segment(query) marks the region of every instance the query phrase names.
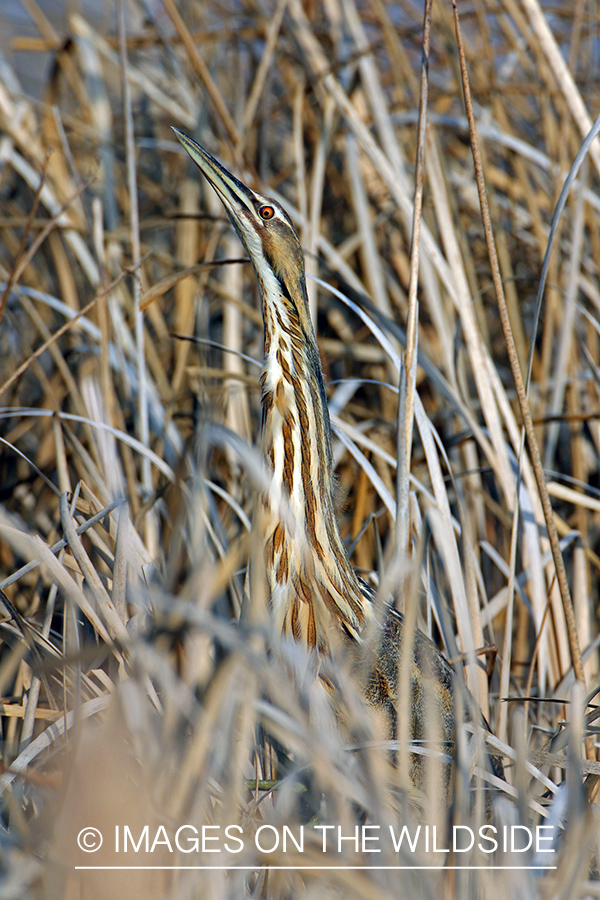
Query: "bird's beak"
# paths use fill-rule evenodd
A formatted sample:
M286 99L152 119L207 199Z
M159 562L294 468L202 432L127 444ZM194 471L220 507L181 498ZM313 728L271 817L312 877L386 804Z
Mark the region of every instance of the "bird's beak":
M178 139L189 155L218 194L235 224L239 224L239 212L240 204L253 212L256 201L252 191L226 169L210 154L201 146L188 136L179 130L172 127Z

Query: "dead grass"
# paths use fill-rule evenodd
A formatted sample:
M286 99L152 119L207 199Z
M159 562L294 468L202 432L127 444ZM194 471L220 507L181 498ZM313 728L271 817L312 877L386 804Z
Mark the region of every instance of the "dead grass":
M600 841L595 802L598 659L600 372L600 150L591 141L554 227L539 324L532 339L540 274L561 189L599 109L594 9L565 2L543 12L536 0L458 7L500 277L494 290L471 154L451 4L433 3L428 81L421 79L422 9L385 0L221 5L167 0L149 9L135 1L116 11L117 33L101 36L74 12L61 39L34 0L26 2L40 35L27 49L53 54L42 98L25 97L7 60L0 64L0 629L1 801L0 898L222 897L598 897L596 857ZM359 682L342 656L330 667L338 691L334 712L315 681L310 660L269 633L259 571L252 579L250 619L238 626L248 558L260 558L252 512L265 475L257 448L262 326L254 276L219 205L172 136L170 125L180 126L256 186L282 200L302 239L334 426L341 524L356 566L392 592L408 577L420 627L459 661L505 756L507 783L493 797L497 825L552 823L560 833L555 871L392 871L381 867L416 863L383 840L377 858L346 844L336 863L370 867L359 871L260 870L260 866L323 866L320 825L338 824L350 835L359 820L383 829L414 820L416 798L391 762L379 722L362 705ZM497 303L499 284L504 293L517 360L525 376L533 347L528 403L563 556L576 629L569 635L528 444L522 451L521 416ZM114 852L114 826L171 835L184 823L243 829L244 851L186 855L159 842L153 854ZM450 811L419 797L427 822L480 825L485 803L469 801L472 761L464 744ZM258 851L252 837L261 825L299 830L307 832L304 850ZM248 870L79 872L74 865L239 865ZM415 192L417 147L424 162L420 238L411 258ZM76 847L78 831L93 824L106 836L101 853L88 856ZM490 864L476 852L445 860L456 865ZM579 645L586 688L572 676ZM416 128L420 100L428 129Z

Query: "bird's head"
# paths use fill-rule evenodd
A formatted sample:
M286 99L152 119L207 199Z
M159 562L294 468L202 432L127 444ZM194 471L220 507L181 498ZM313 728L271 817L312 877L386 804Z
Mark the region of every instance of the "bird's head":
M288 215L278 202L258 192L252 190L233 175L202 147L188 136L174 127L174 130L180 142L219 196L252 262L264 293L274 276L285 296L292 299L305 328L310 322L306 293L304 258L298 235Z

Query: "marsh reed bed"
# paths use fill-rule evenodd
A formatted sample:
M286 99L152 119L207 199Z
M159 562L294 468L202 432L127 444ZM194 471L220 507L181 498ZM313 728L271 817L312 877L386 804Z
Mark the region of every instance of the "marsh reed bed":
M425 19L420 4L375 1L106 3L106 32L97 32L75 8L59 34L44 3L26 2L38 35L14 38L11 53L51 54L41 97L25 96L8 57L0 59L0 748L0 898L481 897L598 897L597 749L600 394L600 149L586 138L600 109L596 9L591 5L515 0L458 6L464 61L462 74L452 4L435 2ZM550 824L557 835L550 870L491 870L483 853L447 854L435 862L485 868L428 870L385 868L431 861L392 842L341 845L336 869L322 871L322 827L391 829L426 819L447 836L453 824L478 828L490 813L478 787L486 783L462 738L452 800L442 808L430 794L417 798L374 713L364 707L359 680L343 656L327 664L337 697L328 702L304 653L269 632L259 565L247 581L247 562L261 555L253 520L265 473L257 445L262 327L254 275L217 200L178 146L171 124L195 137L231 169L285 204L306 250L310 294L333 420L341 529L360 573L404 605L453 660L491 723L493 749L504 756L507 783L490 785L497 828ZM487 196L479 196L464 94L470 97ZM245 868L80 871L75 865L244 866ZM77 835L94 825L106 839L96 855L77 847ZM495 860L505 866L547 863L534 851ZM514 380L515 360L525 380L533 347L525 410ZM249 622L237 625L247 591L254 597ZM192 829L173 837L183 823L196 827L205 845L196 853ZM521 439L524 414L539 450ZM558 198L583 146L564 204ZM565 562L564 579L555 577L557 546ZM541 271L549 247L544 291L539 292ZM126 825L138 848L124 847ZM428 70L422 78L424 31Z

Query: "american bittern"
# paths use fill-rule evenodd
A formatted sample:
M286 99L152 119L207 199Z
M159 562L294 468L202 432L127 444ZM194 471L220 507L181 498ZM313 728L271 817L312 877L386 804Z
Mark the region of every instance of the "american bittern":
M356 575L341 537L334 510L331 429L320 358L310 315L306 288L304 256L293 223L279 203L247 187L193 140L174 128L180 142L217 193L253 264L260 290L264 331L264 366L260 381L262 392L262 443L273 473L272 486L265 502L265 559L271 611L276 629L322 654L328 653L331 634L342 634L348 642L357 644L374 614L372 589ZM425 737L427 716L435 709L437 735L446 745L454 742L456 721L453 699L454 672L450 664L428 638L417 630L414 636L410 677L412 689L410 735L415 742ZM403 618L393 607L388 608L376 657L364 689L369 701L382 707L389 718L392 737L397 734L396 699ZM494 758L494 771L501 774L501 762ZM281 516L284 505L289 514Z

